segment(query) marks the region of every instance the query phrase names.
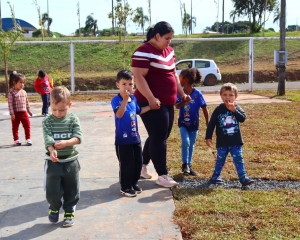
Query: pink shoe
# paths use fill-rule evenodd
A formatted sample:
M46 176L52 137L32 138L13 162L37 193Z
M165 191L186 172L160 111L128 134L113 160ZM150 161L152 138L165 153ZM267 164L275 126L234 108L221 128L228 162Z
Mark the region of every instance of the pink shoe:
M146 179L151 179L152 177L151 173L148 171L148 165L144 164L142 166L141 174L139 175Z
M178 183L172 179L169 175L161 175L160 177L159 175L157 182L156 180L156 184L157 184L164 187L173 187L178 185Z

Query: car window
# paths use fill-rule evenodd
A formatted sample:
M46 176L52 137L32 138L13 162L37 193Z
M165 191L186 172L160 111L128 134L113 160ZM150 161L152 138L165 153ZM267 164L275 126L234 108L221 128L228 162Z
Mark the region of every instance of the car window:
M210 62L208 61L195 61L195 67L198 68L209 68L210 66Z
M192 66L192 62L190 61L183 61L185 62L181 62L176 65L176 70L182 70L187 68L191 68Z

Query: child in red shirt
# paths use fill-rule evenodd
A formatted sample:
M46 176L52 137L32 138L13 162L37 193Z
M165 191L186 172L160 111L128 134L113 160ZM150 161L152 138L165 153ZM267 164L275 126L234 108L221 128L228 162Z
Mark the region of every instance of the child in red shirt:
M37 93L38 93L41 95L43 103L42 112L42 116L48 116L48 109L50 105L50 92L53 87L53 86L47 74L42 70L41 69L38 73L38 77L35 81L34 87Z

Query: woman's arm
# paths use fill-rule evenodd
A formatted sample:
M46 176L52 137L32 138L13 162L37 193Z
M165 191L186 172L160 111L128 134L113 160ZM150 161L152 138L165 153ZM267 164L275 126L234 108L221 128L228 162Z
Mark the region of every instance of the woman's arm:
M142 95L147 99L150 107L150 109L159 109L160 107L160 103L159 99L155 98L149 87L145 78L145 77L149 70L148 68L140 68L132 67L132 72L134 76L134 80L136 84L137 88Z

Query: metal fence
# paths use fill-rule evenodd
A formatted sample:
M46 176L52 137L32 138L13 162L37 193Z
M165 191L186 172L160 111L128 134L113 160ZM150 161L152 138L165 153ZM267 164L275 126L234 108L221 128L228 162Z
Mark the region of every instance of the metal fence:
M130 68L131 55L136 48L142 44L143 40L125 41L125 43L120 43L116 40L88 40L84 41L22 41L16 42L16 47L11 54L10 69L21 69L26 72L36 73L40 68L57 75L57 78L61 73L70 78L72 94L76 91L75 86L75 79L84 78L88 75L92 80L95 75L98 79L105 75L101 69L109 69L113 72L125 67ZM236 38L173 38L171 44L175 51L177 60L192 58L205 58L214 59L221 71L223 78L233 78L233 74L242 82L247 83L247 90L253 91L253 83L258 82L266 76L274 75L274 79L276 79L276 69L274 65L274 50L278 50L280 45L279 38L262 38L238 37ZM300 37L286 37L286 48L288 51L288 58L287 71L292 69L294 73L300 70L300 54L299 43ZM26 55L31 64L28 69L24 69L24 64L20 59L20 55ZM295 77L300 81L300 76ZM31 48L35 48L34 52ZM114 57L106 57L109 55Z

